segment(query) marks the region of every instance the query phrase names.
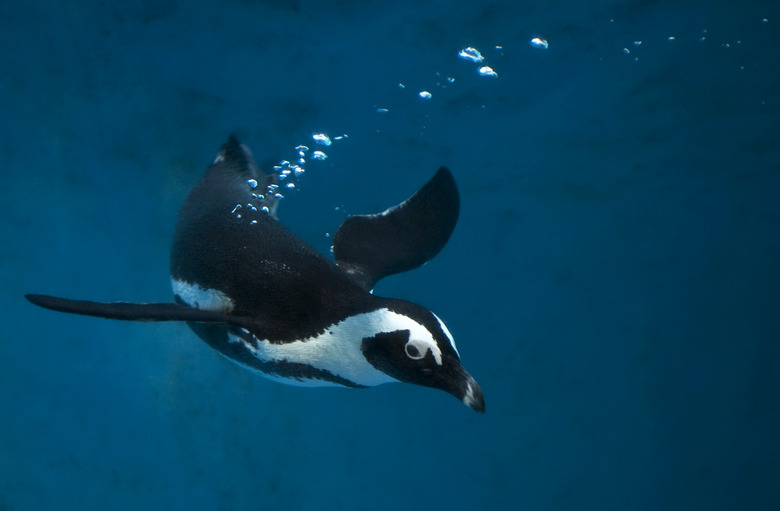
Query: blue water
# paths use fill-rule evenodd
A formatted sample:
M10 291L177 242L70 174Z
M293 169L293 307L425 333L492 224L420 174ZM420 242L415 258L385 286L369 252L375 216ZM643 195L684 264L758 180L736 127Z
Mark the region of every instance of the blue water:
M4 0L0 6L0 230L0 307L5 313L0 335L0 509L248 509L767 510L780 508L780 207L780 67L780 6L777 2L645 1L544 2L344 1L117 2ZM327 160L312 162L278 211L285 224L327 254L332 234L347 214L381 211L412 194L441 164L451 168L462 192L461 220L447 248L426 267L381 281L375 293L408 299L428 306L449 324L466 367L484 388L488 412L480 416L443 392L398 383L365 390L293 388L268 381L224 360L182 325L125 323L59 314L33 307L21 297L28 291L100 300L169 301L168 249L180 205L230 132L239 134L265 169L294 156L298 143L315 147L311 134L349 135L325 149ZM457 56L470 45L486 57L479 65ZM498 77L479 76L479 66L490 65ZM547 50L529 43L534 36L548 40Z

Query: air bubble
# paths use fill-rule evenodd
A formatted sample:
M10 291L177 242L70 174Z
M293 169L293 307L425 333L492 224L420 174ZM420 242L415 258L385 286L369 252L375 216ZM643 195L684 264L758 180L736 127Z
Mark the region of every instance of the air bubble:
M327 156L324 152L320 151L314 151L312 155L313 159L322 161L322 160L326 160Z
M432 95L430 92L424 90L419 92L419 97L425 100L427 100L431 99Z
M474 62L480 62L484 60L484 58L478 50L472 47L468 47L461 50L458 55L462 58Z
M258 185L257 181L254 179L251 179L247 180L247 183L251 189L255 189Z
M478 73L482 76L490 77L495 78L498 76L497 74L491 67L487 66L482 66L484 67L479 68Z
M326 146L330 146L332 143L331 139L325 134L323 133L320 133L312 135L313 140L318 144Z
M539 37L534 37L530 42L531 45L538 48L548 49L549 45L547 41L547 40L544 39Z

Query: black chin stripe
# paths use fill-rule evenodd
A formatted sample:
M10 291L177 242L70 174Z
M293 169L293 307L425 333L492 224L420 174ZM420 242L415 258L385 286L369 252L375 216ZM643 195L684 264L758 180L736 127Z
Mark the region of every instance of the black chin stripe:
M256 359L256 362L251 365L264 373L272 376L302 380L316 380L325 381L346 387L353 388L366 388L366 386L358 384L347 379L336 375L326 370L316 368L303 364L284 361L263 362Z
M335 384L350 388L366 388L366 386L358 384L350 380L334 374L327 370L316 368L306 364L281 360L267 361L258 359L243 343L247 342L256 347L258 341L251 335L236 329L231 333L241 338L242 342L225 342L216 348L231 359L271 377L285 378L304 381L309 380L317 380Z

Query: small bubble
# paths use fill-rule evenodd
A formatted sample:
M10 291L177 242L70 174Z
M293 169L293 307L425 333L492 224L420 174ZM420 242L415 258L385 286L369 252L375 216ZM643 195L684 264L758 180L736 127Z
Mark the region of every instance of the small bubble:
M289 189L293 189L295 188L295 184L291 182L285 185L285 187Z
M666 39L669 41L673 41L675 40L675 36L670 36Z
M544 39L539 37L534 37L530 42L531 45L538 48L548 49L549 45L547 41L547 40Z
M249 203L247 204L247 208L256 213L257 209L253 204Z
M283 194L279 193L276 193L275 192L274 197L278 199L282 199L284 198Z
M386 108L377 108L376 111L378 113L386 113L390 111Z
M249 179L247 182L247 183L251 189L255 189L258 185L257 181L254 179Z
M480 62L484 60L484 58L478 50L472 47L468 47L461 50L458 55L462 58L474 62Z
M430 92L423 90L418 94L421 99L427 100L431 99L432 95Z
M294 148L300 153L301 152L305 152L309 150L309 147L305 145L299 145Z
M636 41L635 41L632 43L636 46L640 46L642 43L641 39Z
M269 213L270 211L270 209L266 206L264 206L260 209L265 213Z
M241 204L237 204L233 209L231 212L231 214L237 214L237 210L238 211L243 208ZM240 218L240 215L239 216Z
M312 135L313 140L318 144L326 146L330 146L332 143L331 139L325 134L323 133L319 133Z
M249 223L252 225L256 225L257 224L257 220L253 220Z
M498 76L497 74L491 67L487 66L482 66L478 71L479 74L483 76L491 77L495 78Z
M405 87L406 86L402 83L400 83L398 84L399 88L404 89Z
M324 152L320 151L315 151L312 155L313 159L322 161L322 160L326 160L327 156ZM297 172L296 175L298 175Z
M623 53L625 54L629 54L631 53L629 49L627 48L623 48Z

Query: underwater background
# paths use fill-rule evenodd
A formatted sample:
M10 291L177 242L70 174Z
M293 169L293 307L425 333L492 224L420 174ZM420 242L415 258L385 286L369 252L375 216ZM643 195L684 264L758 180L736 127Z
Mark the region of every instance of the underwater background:
M531 510L780 509L780 65L780 3L773 1L395 1L236 0L219 2L3 0L0 4L0 229L0 509L222 509L484 509ZM264 169L298 158L297 145L309 147L305 169L279 205L280 220L318 249L329 254L331 235L348 214L380 212L416 191L442 164L452 169L463 197L459 224L444 251L422 268L381 281L374 293L418 302L440 315L454 335L465 367L484 389L488 412L481 416L441 391L399 384L360 390L291 387L274 383L231 363L198 339L184 324L119 322L54 313L32 306L22 296L30 292L106 301L170 301L169 248L180 205L231 132L240 136ZM328 147L311 138L323 132L333 141Z

